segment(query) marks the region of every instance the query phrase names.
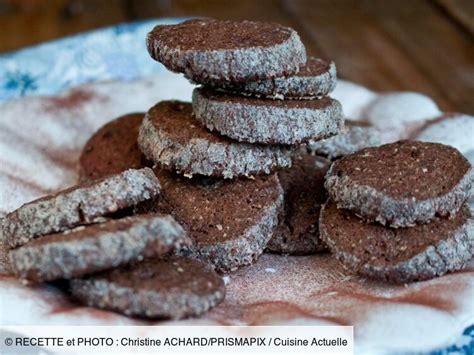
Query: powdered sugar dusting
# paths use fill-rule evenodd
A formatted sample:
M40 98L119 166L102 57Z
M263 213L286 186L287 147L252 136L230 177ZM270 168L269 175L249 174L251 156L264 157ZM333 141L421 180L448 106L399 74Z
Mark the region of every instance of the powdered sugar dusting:
M356 121L365 119L364 111L368 104L377 98L377 94L362 86L343 80L338 80L335 90L330 95L341 102L343 106L343 110L346 117Z
M363 114L367 119L371 123L381 131L383 143L390 143L404 138L408 138L412 132L420 127L427 121L435 118L441 114L441 112L435 102L430 98L424 95L413 92L394 92L381 95L369 104Z
M224 276L223 275L223 280L226 286L228 284L232 281L231 280L230 276L226 276L228 275Z
M369 281L351 274L328 254L304 257L290 257L271 254L264 254L255 265L240 269L232 275L232 282L226 283L227 293L225 301L203 317L198 323L203 324L211 322L230 324L354 324L359 346L383 347L395 351L409 350L414 351L437 347L451 341L473 317L474 306L470 300L474 287L474 267L469 269L426 282L412 284L408 286L395 286ZM90 308L78 306L54 288L46 286L27 287L14 279L3 277L0 281L6 311L1 313L2 324L38 324L49 325L72 324L95 325L119 324L142 325L142 321ZM193 320L173 324L191 324ZM267 273L268 267L277 271L273 273ZM431 336L420 337L420 333ZM421 344L419 339L426 339Z
M255 265L242 268L226 276L227 296L225 301L202 318L177 322L164 322L159 324L212 324L216 323L249 324L355 324L358 346L368 345L402 351L408 348L412 351L420 351L443 345L462 331L463 327L474 321L474 306L471 299L474 289L474 262L470 262L467 269L428 281L402 286L394 286L365 280L342 268L339 263L327 254L304 257L293 257L263 254ZM71 91L56 99L32 97L0 105L0 215L46 193L75 183L77 162L80 150L93 131L116 116L130 112L143 111L162 99L190 100L192 88L182 77L167 72L142 81L124 83L104 83L83 86L69 107ZM143 324L140 320L77 305L56 289L49 286L26 286L11 278L0 277L1 310L0 317L1 324L41 324L45 325L78 324L98 325ZM340 82L334 96L341 101L347 115L357 119L377 95L364 88L348 82ZM397 120L398 130L404 125ZM403 105L414 105L411 101Z
M192 86L181 76L166 72L144 80L125 83L117 83L111 82L86 85L69 91L55 98L41 97L33 97L11 101L0 106L0 162L1 170L0 181L4 183L0 192L1 201L0 213L5 213L32 199L53 191L75 184L77 180L77 163L80 150L89 137L102 125L122 114L133 112L142 111L163 99L177 98L189 100L191 96ZM13 193L16 189L20 193Z
M417 139L423 141L440 143L450 145L456 148L463 154L468 157L474 153L474 117L466 114L445 114L434 121L429 123L424 127L420 131L415 137ZM471 165L474 161L471 156Z
M458 334L466 324L466 315L474 315L474 305L467 300L474 290L474 268L429 281L398 286L366 280L353 274L344 268L329 254L303 257L292 257L269 254L264 254L255 265L238 270L232 277L232 282L227 287L227 294L225 302L209 314L208 318L221 320L223 308L231 310L239 309L239 319L252 324L280 324L289 320L300 319L324 321L334 324L355 324L356 335L361 339L370 334L370 342L374 342L373 334L378 334L375 345L395 349L422 349L426 344L419 344L419 332L437 335L426 342L427 347L433 347L450 340L449 338ZM396 339L387 333L392 329L396 329ZM361 345L369 339L361 340ZM276 271L269 274L268 269ZM418 332L412 332L418 327Z

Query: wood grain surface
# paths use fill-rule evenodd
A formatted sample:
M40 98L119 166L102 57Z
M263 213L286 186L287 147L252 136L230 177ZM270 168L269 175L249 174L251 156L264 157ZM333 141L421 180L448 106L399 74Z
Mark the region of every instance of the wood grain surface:
M206 16L224 19L249 19L278 22L295 28L300 34L310 54L334 60L338 68L339 76L362 84L379 91L402 90L418 91L433 97L444 111L459 111L474 114L474 1L470 0L278 0L135 0L8 0L0 0L0 52L9 51L48 40L116 23L156 17L197 16Z

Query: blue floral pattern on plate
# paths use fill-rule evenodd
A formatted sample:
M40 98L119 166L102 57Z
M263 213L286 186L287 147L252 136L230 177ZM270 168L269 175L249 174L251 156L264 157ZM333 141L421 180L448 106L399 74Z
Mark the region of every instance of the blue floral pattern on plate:
M178 23L181 19L161 19L121 24L116 26L89 32L38 45L0 56L0 102L32 94L51 95L56 94L70 87L88 82L108 80L130 80L143 77L164 70L163 66L150 59L145 44L146 33L155 25L161 23Z
M8 53L0 56L0 103L13 99L29 95L54 95L71 87L88 82L111 80L131 80L144 77L165 70L163 66L150 59L146 49L145 40L146 34L154 25L162 23L179 23L182 19L159 19L120 24L112 27L92 31ZM474 355L474 324L465 330L457 343L442 350L432 352L431 355Z

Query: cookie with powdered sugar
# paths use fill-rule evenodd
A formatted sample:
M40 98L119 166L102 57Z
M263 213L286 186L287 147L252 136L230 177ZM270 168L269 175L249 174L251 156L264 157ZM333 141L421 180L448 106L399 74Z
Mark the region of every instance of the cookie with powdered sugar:
M225 285L223 279L208 266L196 260L176 256L160 260L150 260L93 275L86 278L71 280L70 285L73 296L86 305L111 310L122 313L128 316L136 316L150 318L156 318L179 319L203 314L223 300L225 296Z
M169 215L148 215L146 216L133 216L80 227L60 233L47 235L29 242L23 246L10 251L10 261L14 273L17 277L38 282L59 279L67 279L97 272L149 258L162 256L171 251L192 244L182 227Z
M321 157L306 154L294 159L293 167L286 169L279 171L278 176L284 192L284 208L279 220L279 224L267 246L267 250L277 253L296 255L308 255L326 250L326 246L319 240L318 223L320 207L327 200L327 194L324 187L324 177L330 165L330 161Z
M307 149L309 153L326 157L331 160L335 160L344 156L349 155L364 148L377 146L381 144L380 132L376 128L365 122L345 120L344 125L345 125L341 132L332 137L318 141L310 141L307 146Z
M79 160L80 168L79 174L81 181L89 181L109 175L116 174L128 169L137 169L151 165L144 157L138 146L137 141L138 131L145 113L130 113L117 118L101 127L98 131L94 133L84 146Z
M230 94L206 88L198 88L193 91L193 111L196 119L212 131L216 131L221 134L241 142L290 145L307 142L311 139L316 140L330 137L338 133L343 124L342 108L339 102L328 97L314 100L283 100L261 99Z
M336 202L338 207L349 209L365 220L374 221L393 227L406 227L429 222L436 216L454 216L469 197L474 178L474 172L468 160L456 148L436 143L429 143L407 140L375 147L367 148L334 162L326 176L325 186L331 198Z
M412 138L421 141L441 143L455 147L457 149L470 160L471 164L474 163L474 141L473 137L474 129L474 116L460 113L446 113L434 120L428 122L423 127L413 134Z
M155 169L156 174L162 184L162 191L160 197L137 206L138 212L158 212L171 214L185 229L193 242L191 246L184 248L179 252L183 255L210 263L217 271L230 271L242 266L252 264L262 254L278 223L278 217L282 210L283 202L283 191L276 175L255 177L255 179L241 179L227 180L196 176L191 179L160 169Z
M188 176L196 174L201 175L228 178L261 174L268 174L278 167L286 167L291 165L292 150L287 147L256 145L237 142L225 137L210 132L194 119L191 104L177 101L162 101L150 109L146 115L140 128L138 140L140 148L146 157L166 169L179 172Z
M245 95L278 99L313 99L325 96L334 90L337 78L335 62L329 62L313 57L309 57L307 63L300 70L297 74L291 76L274 78L265 80L240 83L228 83L224 82L217 84L213 88L240 94Z
M174 25L157 25L147 36L147 47L151 57L165 65L169 70L182 73L189 79L200 84L218 84L224 82L234 82L238 83L259 80L263 80L296 74L301 66L306 63L306 51L298 35L293 29L273 23L269 23L246 21L225 21L210 19L194 19Z
M5 239L2 233L0 232L0 276L1 274L5 274L7 275L11 273L11 267L8 256L9 250ZM1 232L2 228L3 218L0 218L0 230Z
M10 248L18 247L33 239L43 235L59 232L81 225L93 223L95 219L135 205L140 202L158 195L160 188L160 184L150 167L137 170L130 169L124 172L87 183L77 185L52 195L41 198L23 205L16 210L6 215L1 226L3 235Z
M319 221L321 238L327 245L331 251L347 268L370 278L397 283L404 283L429 279L460 269L474 256L474 221L467 205L463 205L455 216L451 218L436 217L428 224L423 224L408 228L393 229L376 223L363 222L348 210L338 209L334 202L330 201L322 208Z
M421 127L428 121L434 119L442 113L436 104L429 96L414 92L390 92L381 94L367 105L361 117L365 119L381 132L382 143L391 143L402 139L406 139L410 137L412 133Z

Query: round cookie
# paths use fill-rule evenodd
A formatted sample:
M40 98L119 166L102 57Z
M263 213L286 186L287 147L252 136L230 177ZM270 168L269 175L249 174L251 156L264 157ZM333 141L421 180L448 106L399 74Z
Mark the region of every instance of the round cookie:
M80 166L80 180L85 182L100 178L109 175L116 174L128 169L138 169L149 165L138 147L137 141L138 131L145 113L132 113L117 118L102 127L88 140L83 149L79 160Z
M282 100L260 99L229 94L204 88L198 88L193 91L193 109L195 117L211 131L215 130L221 134L242 142L269 144L278 144L291 145L306 142L311 139L317 140L329 137L336 134L343 125L342 109L339 102L328 97L314 100Z
M138 206L140 212L156 211L171 214L185 229L194 243L190 246L181 250L182 255L208 262L218 271L226 271L233 270L241 266L251 264L262 254L278 223L278 217L282 210L283 204L283 191L276 175L258 177L254 179L244 179L226 180L201 177L195 177L190 179L162 170L155 169L155 173L162 184L162 191L160 197L152 201L147 202Z
M308 152L314 154L326 157L331 160L335 160L344 156L349 155L364 148L377 146L381 144L380 133L376 128L367 123L356 121L345 120L345 125L341 132L334 136L320 141L310 141L307 146Z
M375 221L394 227L405 227L428 222L436 216L454 216L468 198L470 189L473 183L474 173L469 162L454 148L440 144L411 141L400 141L395 143L365 149L334 162L327 174L325 186L330 196L337 204L339 208L347 208L366 220Z
M11 249L17 247L39 236L63 231L79 225L93 223L96 218L110 214L122 209L133 206L140 202L158 195L160 188L160 184L150 167L137 170L130 169L118 174L106 177L102 179L78 185L49 196L43 197L23 205L16 210L6 215L1 226L3 235Z
M20 278L39 282L60 279L67 279L108 269L149 258L161 256L171 251L192 244L183 229L171 216L159 215L149 215L127 217L116 220L108 220L104 222L75 228L62 233L47 235L32 241L21 247L10 251L10 262L15 275Z
M213 87L217 89L232 92L237 94L278 99L313 99L324 96L333 91L336 85L336 67L333 61L329 63L323 60L312 57L310 57L305 65L300 69L299 73L288 77L282 77L258 81L231 84L221 83Z
M420 141L441 143L452 146L459 150L464 155L468 158L474 154L474 141L473 137L474 129L474 116L458 113L447 113L434 120L428 122L412 136L412 138ZM470 159L471 164L474 163L474 159Z
M222 177L228 179L240 176L246 176L263 173L268 174L278 167L286 167L291 165L292 148L284 147L257 145L236 142L208 131L193 119L191 104L177 101L162 101L150 109L144 119L139 131L138 144L146 157L168 170L180 172L188 176L196 174L208 176Z
M112 310L131 316L154 318L179 319L203 314L223 300L225 296L225 286L222 278L218 275L208 266L198 261L177 256L159 260L147 260L138 264L130 265L101 273L82 279L72 279L70 285L73 296L89 306Z
M459 269L472 258L474 251L474 221L467 205L463 205L457 214L450 218L435 217L430 224L417 225L411 228L394 229L377 224L373 224L362 221L348 211L339 209L334 202L330 201L322 208L319 221L321 238L338 259L349 269L366 276L374 279L398 283L426 280Z
M441 112L435 102L429 97L419 93L413 92L394 92L380 95L367 106L363 115L369 122L381 132L382 140L383 143L391 143L403 139L409 138L411 134L422 126L429 120L433 119L441 114Z
M246 21L223 21L211 19L194 19L175 25L157 25L147 36L147 47L151 57L165 65L170 70L182 73L189 79L197 83L208 84L226 82L244 82L268 79L296 74L301 66L306 63L306 51L298 35L294 30L277 24Z
M327 196L324 186L324 177L330 165L330 161L320 157L306 154L294 159L294 165L290 168L279 171L278 176L284 192L284 210L279 220L279 224L267 246L267 250L278 253L296 255L308 255L323 251L327 248L319 239L318 224L320 206L327 200Z

